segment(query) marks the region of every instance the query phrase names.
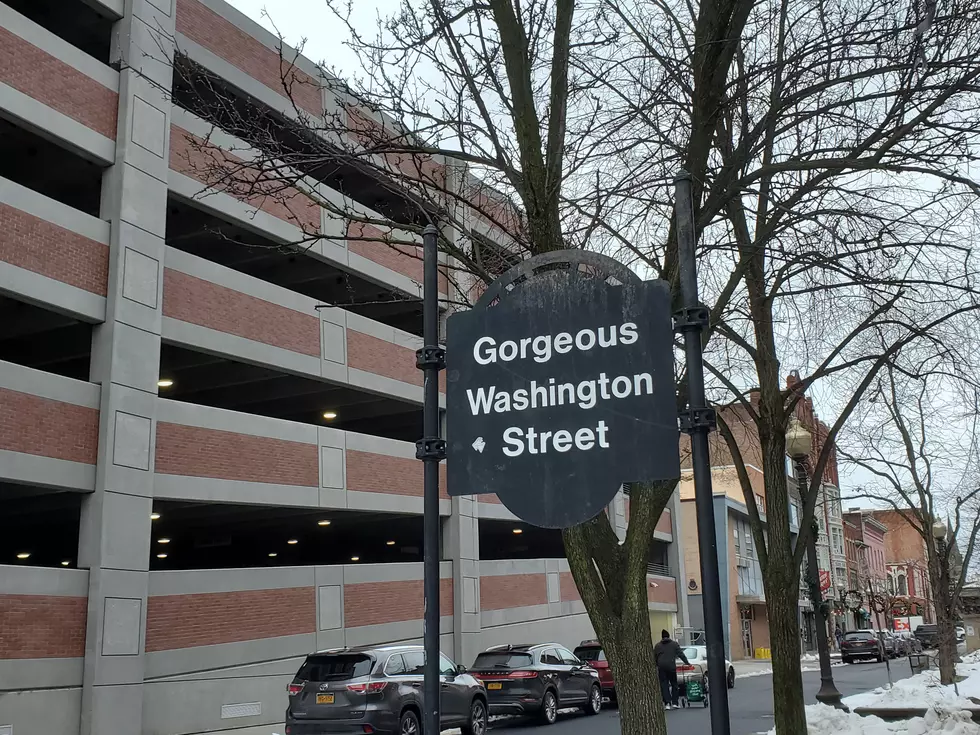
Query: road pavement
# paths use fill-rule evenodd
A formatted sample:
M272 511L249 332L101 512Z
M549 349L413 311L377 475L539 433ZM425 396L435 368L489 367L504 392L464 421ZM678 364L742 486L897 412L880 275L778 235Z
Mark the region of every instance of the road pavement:
M771 674L736 679L736 689L730 690L731 735L751 735L768 732L773 726L772 685ZM495 722L491 730L500 735L528 734L534 731L541 735L616 735L620 732L618 714L615 709L606 709L595 718L574 714L563 715L555 726L543 730L531 722L516 719ZM833 667L835 683L845 697L885 685L888 680L884 663L859 663ZM671 735L710 734L710 722L708 710L698 706L691 709L672 710L667 712L668 730ZM805 670L803 676L807 704L816 703L815 695L820 686L819 671ZM907 659L901 658L891 662L892 681L911 676Z

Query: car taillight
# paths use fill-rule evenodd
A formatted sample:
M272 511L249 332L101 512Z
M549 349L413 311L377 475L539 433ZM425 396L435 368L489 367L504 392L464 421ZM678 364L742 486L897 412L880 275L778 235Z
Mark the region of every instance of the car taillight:
M537 677L537 672L533 671L515 671L508 674L509 678L516 679L531 679Z
M292 696L298 694L303 691L304 683L290 683L287 686L288 695Z
M681 665L677 667L678 672L679 671L692 671L696 668L692 665Z
M374 682L355 684L348 684L346 688L349 691L356 693L376 694L381 692L387 687L387 682L383 681Z
M594 661L589 664L596 669L604 669L608 668L608 662L604 661Z

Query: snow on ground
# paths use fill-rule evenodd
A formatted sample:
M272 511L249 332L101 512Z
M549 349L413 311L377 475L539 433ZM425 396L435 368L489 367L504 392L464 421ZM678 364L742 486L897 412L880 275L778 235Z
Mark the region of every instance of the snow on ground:
M980 725L973 723L968 712L962 711L941 714L931 709L925 716L906 721L889 723L875 717L862 717L852 712L847 713L822 704L806 706L809 735L980 735ZM768 734L775 735L775 728Z
M951 710L978 706L968 697L980 697L980 657L975 653L963 658L963 663L957 664L957 673L967 678L954 686L941 686L939 682L939 671L932 669L898 681L891 687L882 687L845 698L844 702L849 708L862 707L918 707Z

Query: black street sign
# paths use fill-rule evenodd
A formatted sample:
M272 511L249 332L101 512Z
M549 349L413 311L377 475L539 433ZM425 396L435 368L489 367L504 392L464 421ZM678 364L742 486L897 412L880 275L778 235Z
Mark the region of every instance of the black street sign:
M622 483L679 478L677 403L675 397L673 345L669 291L663 281L638 281L616 286L596 278L578 278L564 270L551 270L504 294L497 304L451 315L447 329L447 475L449 495L495 493L516 516L541 527L564 528L594 517L609 505Z

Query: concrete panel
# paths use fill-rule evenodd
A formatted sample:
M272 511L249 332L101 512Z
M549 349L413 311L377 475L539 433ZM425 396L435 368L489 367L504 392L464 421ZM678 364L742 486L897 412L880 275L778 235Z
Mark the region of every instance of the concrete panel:
M351 432L347 432L346 447L349 450L374 453L383 455L408 459L415 459L415 447L413 443Z
M481 635L481 648L485 649L490 646L511 643L518 640L545 641L558 643L571 649L585 640L595 637L595 632L587 614L581 614L492 627L484 626Z
M101 387L93 383L73 379L12 363L0 361L0 387L17 392L26 393L55 401L98 409L100 404Z
M291 588L313 586L315 578L315 567L276 567L270 568L219 569L207 570L165 571L150 571L149 576L149 597L191 594L217 593ZM341 566L332 568L340 570Z
M288 636L147 653L144 655L147 680L186 674L208 672L230 667L300 657L316 649L316 636L312 633Z
M98 242L108 244L110 239L110 228L109 223L78 210L7 179L0 178L0 201L35 217L48 221Z
M138 733L137 723L142 722L142 684L118 685L93 685L89 690L89 699L83 704L91 709L83 710L83 716L97 727L99 733L125 735ZM83 720L82 733L86 731L86 724Z
M161 238L165 235L167 207L161 205L166 199L167 184L130 165L123 163L119 182L122 192L120 214L121 219Z
M348 379L351 385L372 392L399 398L406 401L418 404L422 404L422 386L408 383L354 368L348 367Z
M491 576L501 576L535 574L543 574L547 571L545 559L530 559L523 560L480 561L480 575L484 577Z
M371 492L363 492L347 491L347 507L352 509L413 514L421 514L423 510L423 500L421 496L417 497ZM440 501L440 515L449 515L451 510L450 501Z
M319 435L318 427L306 424L242 413L216 408L163 399L157 399L157 421L166 422L249 435L312 444L317 444ZM330 441L320 441L319 443L334 446L339 446Z
M139 416L116 410L113 449L113 465L148 471L150 467L150 454L152 419L143 416Z
M222 502L245 503L264 505L318 507L319 493L317 487L307 487L188 476L163 474L158 473L153 476L153 492L155 497L170 499L194 500L212 502Z
M150 497L106 491L102 501L103 522L105 531L111 529L111 533L104 532L101 541L102 566L114 569L146 570L150 549L150 534L152 502Z
M74 597L86 597L88 593L89 571L82 569L61 569L6 565L0 565L0 591L6 594L17 594Z
M344 328L335 324L325 321L321 321L321 336L322 358L323 360L340 364L346 364L346 333Z
M5 117L9 117L47 138L52 139L85 157L107 165L112 162L115 154L115 141L93 130L85 125L6 84L0 82L0 110L5 111Z
M162 336L169 341L198 348L209 353L232 357L251 363L279 368L285 371L312 377L321 377L321 361L317 356L307 355L267 344L217 330L168 317L162 319Z
M502 504L478 501L478 512L480 518L484 518L498 520L517 520L516 516ZM480 496L473 496L478 498Z
M169 133L166 113L139 97L134 97L132 104L132 118L131 141L137 145L162 159L166 152L167 140Z
M560 588L560 580L558 572L548 572L547 577L547 586L549 603L561 603Z
M479 578L475 577L463 577L463 612L467 614L474 614L479 612Z
M96 465L8 451L0 449L0 479L46 487L50 487L91 492L95 488L96 476Z
M391 643L414 642L422 643L423 620L403 621L385 624L364 626L346 629L346 645L350 647ZM448 640L443 643L444 649L448 645L451 650L452 642L453 620L452 616L442 616L440 620L440 630Z
M325 488L346 489L345 478L345 471L344 450L335 448L320 446L320 465L321 487Z
M111 374L113 383L139 389L155 396L157 392L156 382L158 378L160 355L160 340L158 334L118 321L106 327L100 328L100 332L108 328L111 332ZM120 307L126 301L116 302ZM129 425L131 430L136 429L135 425ZM142 464L138 469L147 469Z
M134 249L126 247L124 255L124 270L122 295L126 298L153 309L157 308L159 301L159 278L160 264L159 260Z
M547 604L492 610L482 610L481 615L481 623L484 628L494 627L522 622L548 618L552 616L551 612Z
M60 312L87 322L100 322L105 320L106 301L105 297L5 262L0 262L0 293L11 295L18 299Z
M13 690L45 689L75 687L80 687L82 683L83 667L84 658L47 658L43 659L0 659L0 690L8 691ZM5 588L4 593L9 594Z
M343 586L339 585L319 586L317 591L318 623L319 631L340 629L344 626L343 613Z
M60 689L5 692L0 698L0 725L9 726L11 735L79 735L81 712L81 688L60 688Z
M105 606L103 619L102 656L129 656L138 655L140 651L140 627L142 608L142 600L138 598L117 598L107 597L104 601Z

